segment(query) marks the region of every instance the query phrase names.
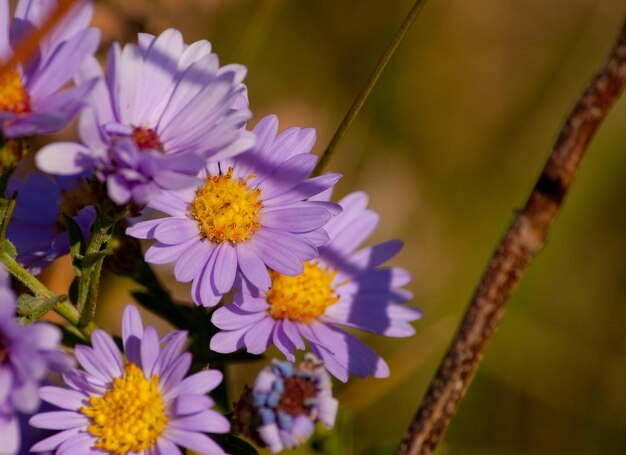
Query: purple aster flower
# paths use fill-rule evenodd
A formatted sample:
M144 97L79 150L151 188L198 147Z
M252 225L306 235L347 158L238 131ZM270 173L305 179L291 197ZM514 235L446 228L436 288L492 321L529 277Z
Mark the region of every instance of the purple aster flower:
M7 270L0 265L0 437L2 453L14 454L18 452L20 445L20 429L18 412L30 414L37 410L39 403L37 392L39 384L45 377L49 369L63 370L71 367L72 363L69 357L58 349L61 338L61 330L48 323L37 323L23 326L14 319L16 297L10 287Z
M56 132L66 126L82 107L84 99L94 86L95 79L85 80L70 89L63 90L87 56L92 55L98 47L100 35L98 29L88 28L93 12L93 4L89 1L79 1L54 30L39 43L39 49L27 62L0 75L0 124L5 137L18 137ZM19 0L12 23L9 17L9 1L0 1L0 61L6 61L12 56L14 46L40 26L57 7L56 0Z
M92 347L81 345L75 347L75 355L83 370L76 369L62 376L68 388L43 386L40 391L41 398L63 410L37 414L29 422L35 427L61 431L37 444L30 451L39 452L54 450L59 454L84 455L108 453L119 454L153 455L164 454L181 455L180 446L201 454L224 454L223 449L204 433L227 433L231 426L225 417L211 409L214 403L206 394L222 381L222 373L214 370L205 370L185 378L192 362L191 353L181 353L187 340L187 332L175 331L160 340L155 328L151 326L144 328L137 309L129 304L123 315L122 331L125 359L110 335L101 330L95 330L91 337Z
M7 189L7 194L18 193L15 209L9 224L7 235L18 251L18 261L33 273L38 274L54 260L70 251L66 224L63 214L73 217L81 228L85 241L89 242L90 228L96 216L92 192L86 180L78 177L53 177L34 171L24 181L12 176Z
M160 189L178 189L194 185L197 173L208 159L217 160L230 157L249 149L254 144L254 136L244 128L251 111L247 110L246 89L242 82L247 69L240 65L219 66L218 58L211 50L211 46L206 40L185 45L180 31L168 29L159 36L139 34L139 45L129 44L122 49L117 43L110 49L106 77L95 59L87 60L77 80L84 81L96 77L99 81L89 100L89 106L81 115L79 129L83 145L74 143L55 143L43 148L35 159L39 168L53 174L70 175L92 169L97 177L107 185L109 197L120 206L131 200L143 205Z
M339 402L332 396L332 381L322 363L313 354L305 354L305 359L297 366L288 361L273 361L271 366L265 367L259 374L250 393L245 395L238 404L236 412L239 426L253 439L261 445L266 445L274 454L286 449L291 449L303 444L312 435L316 421L320 421L330 430L334 425Z
M269 289L271 282L267 267L287 275L297 275L303 273L303 263L318 256L318 247L329 239L323 227L340 209L338 205L325 201L307 201L309 197L319 194L336 183L340 176L333 174L307 179L317 160L316 156L310 153L315 141L314 129L291 128L276 136L279 122L275 116L268 116L254 128L258 143L252 150L234 159L208 165L201 175L200 185L184 191L161 192L148 206L166 213L168 217L138 223L126 230L130 236L157 240L145 254L147 262L162 264L175 261L174 274L179 282L192 282L192 298L197 305L212 306L217 304L222 295L230 291L238 274L261 289Z
M415 332L410 323L422 316L418 310L401 304L413 297L410 292L400 288L410 281L410 274L402 268L384 268L379 266L399 252L402 245L400 241L391 241L355 251L359 245L371 235L379 221L378 215L367 208L367 196L357 191L339 201L344 210L324 227L331 239L320 250L320 256L305 264L303 273L294 277L285 275L275 270L270 270L271 286L268 291L245 285L234 295L234 304L218 309L212 317L212 322L222 330L211 339L211 350L222 353L230 353L245 346L250 353L261 354L272 342L288 359L294 360L294 349L305 349L304 339L308 340L311 350L323 359L329 371L345 383L350 372L361 377L369 376L384 377L389 376L389 369L384 360L362 342L338 327L344 326L392 337L407 337Z

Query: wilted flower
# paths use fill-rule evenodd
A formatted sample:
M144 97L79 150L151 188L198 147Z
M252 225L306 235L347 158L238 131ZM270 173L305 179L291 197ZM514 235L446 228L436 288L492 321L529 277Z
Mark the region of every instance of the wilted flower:
M346 381L350 372L361 377L369 376L384 377L389 375L388 366L381 357L356 338L337 326L345 326L392 337L405 337L414 334L414 329L410 323L422 316L418 310L401 304L412 297L411 293L401 288L410 281L410 274L402 268L384 268L380 266L398 252L402 245L400 241L392 241L355 251L357 247L371 235L380 219L375 212L366 209L368 199L364 193L356 192L339 201L344 211L324 226L331 239L320 250L320 256L304 264L304 272L297 276L288 276L275 270L270 271L271 287L268 291L244 285L234 296L234 303L216 310L211 321L222 330L211 339L211 350L222 353L230 353L245 346L250 353L259 354L265 351L272 342L288 359L293 360L294 349L305 349L304 339L308 340L311 350L323 359L328 370L341 381Z
M227 433L231 426L226 418L211 409L214 403L206 394L222 381L222 373L209 369L184 378L191 365L191 353L182 353L187 337L185 331L176 331L161 339L152 325L144 328L137 309L129 304L124 313L122 326L125 360L110 335L100 329L93 332L91 339L93 348L82 345L75 346L76 358L84 370L74 370L62 376L69 389L47 386L40 389L40 397L63 410L39 413L30 420L32 426L62 431L36 444L31 450L38 453L49 450L77 455L102 453L155 455L180 453L177 445L201 454L224 454L223 449L204 433ZM160 343L166 344L161 351Z
M267 267L287 275L297 275L303 272L303 263L317 256L319 247L329 239L323 227L340 209L338 205L325 201L308 201L307 198L318 194L333 186L340 177L336 173L307 179L317 160L316 156L310 153L315 141L314 129L291 128L277 136L278 119L269 115L254 128L258 143L252 150L234 159L208 165L201 175L202 183L190 190L163 192L150 201L149 206L166 213L169 217L138 223L126 230L129 235L139 238L154 239L158 241L148 249L145 256L148 262L160 264L176 261L174 273L177 280L183 282L192 281L192 297L195 303L206 306L212 306L218 303L222 295L230 291L238 274L262 289L268 289L271 283Z
M248 149L254 144L254 136L243 128L250 115L245 96L246 90L242 82L247 70L239 64L220 67L217 56L211 52L211 46L206 40L185 45L180 31L168 29L159 36L140 34L138 45L128 44L122 49L117 43L110 49L105 79L97 61L91 58L84 66L77 80L82 81L96 77L99 82L89 98L89 106L81 115L79 128L82 144L64 142L47 145L38 153L36 161L39 168L53 174L70 175L90 170L107 185L109 197L120 206L131 200L143 205L160 189L179 189L193 185L197 174L208 159L215 160L231 157Z
M69 357L58 349L61 338L61 331L52 325L45 323L37 323L23 326L14 319L16 298L9 284L8 275L4 267L0 265L0 437L2 453L15 454L20 448L20 427L17 412L29 414L37 410L40 402L37 393L40 382L44 379L49 369L63 370L71 367L72 363Z
M251 391L242 398L236 409L238 423L242 430L259 443L267 446L274 454L286 449L291 449L303 444L312 435L316 421L322 422L327 428L333 428L339 403L332 395L332 382L322 363L313 354L306 354L303 362L296 366L291 362L274 360L271 366L266 367L259 373Z
M0 128L5 137L18 137L56 132L64 127L78 112L82 106L85 98L94 86L96 79L86 79L74 87L64 90L87 56L94 54L99 42L99 31L93 28L88 28L93 12L93 3L89 1L81 1L76 4L62 21L41 41L35 54L25 62L0 74ZM9 1L0 1L0 62L5 62L13 55L13 50L18 43L40 26L57 7L56 0L43 1L39 0L19 0L12 23L9 17Z
M17 260L34 274L38 274L58 257L69 253L70 249L66 223L63 214L73 218L81 229L85 241L89 242L90 228L96 216L92 192L86 180L76 177L53 177L34 171L24 181L12 176L7 189L7 194L18 193L16 205L8 227L7 237L14 243L18 252Z

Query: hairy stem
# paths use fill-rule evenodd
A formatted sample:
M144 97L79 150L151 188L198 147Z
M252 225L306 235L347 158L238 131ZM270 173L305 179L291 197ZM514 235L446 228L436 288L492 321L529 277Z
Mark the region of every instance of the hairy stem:
M338 147L344 138L349 128L360 111L363 105L371 92L389 61L406 35L408 31L425 4L427 0L417 0L407 15L373 71L343 119L327 147L321 156L313 172L313 176L317 176L321 174L334 152Z
M482 277L453 341L440 366L405 437L398 449L397 454L429 454L436 448L477 370L485 349L502 317L506 303L534 257L542 248L550 226L554 220L592 138L595 132L622 91L626 81L626 23L624 23L619 36L608 58L578 100L562 128L548 160L523 210L519 212L495 251Z

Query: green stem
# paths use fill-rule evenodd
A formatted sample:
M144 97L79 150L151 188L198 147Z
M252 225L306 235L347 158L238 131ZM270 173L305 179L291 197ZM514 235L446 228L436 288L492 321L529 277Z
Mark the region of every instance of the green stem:
M84 260L88 264L82 269L78 287L78 306L80 313L79 327L84 327L88 326L95 316L96 304L100 279L104 257L103 249L111 238L115 222L108 219L97 219L97 228L93 234L87 247Z
M24 268L13 258L5 251L0 252L0 259L5 265L8 271L27 287L37 297L47 300L57 298L56 294L49 289L35 277ZM78 312L65 297L54 307L54 311L65 319L74 326L79 326L80 316ZM83 335L88 338L96 327L94 323L90 323L81 328Z
M317 176L321 174L336 149L344 138L349 128L360 111L362 107L389 61L402 41L427 0L417 0L408 13L395 35L383 54L381 58L342 121L326 149L321 156L313 172L313 176Z

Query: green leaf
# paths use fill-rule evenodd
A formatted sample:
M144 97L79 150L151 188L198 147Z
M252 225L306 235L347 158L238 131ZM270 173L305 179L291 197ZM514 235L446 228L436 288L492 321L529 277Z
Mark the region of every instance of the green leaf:
M50 299L44 299L33 296L29 294L22 294L17 301L17 312L22 322L29 323L39 320L43 315L52 310L62 301L68 297L63 295L54 297Z
M259 455L258 451L253 445L238 437L228 434L225 435L221 434L217 435L212 433L211 438L217 441L222 447L226 453L241 455Z
M6 251L9 256L14 259L17 257L17 252L16 248L12 242L7 239L4 239L3 244L4 251Z

